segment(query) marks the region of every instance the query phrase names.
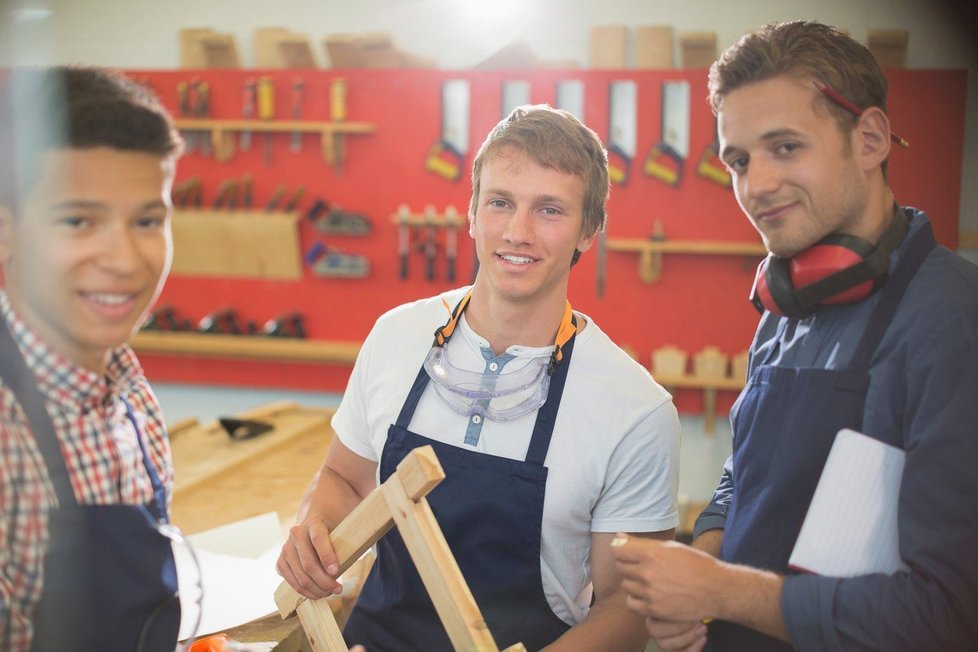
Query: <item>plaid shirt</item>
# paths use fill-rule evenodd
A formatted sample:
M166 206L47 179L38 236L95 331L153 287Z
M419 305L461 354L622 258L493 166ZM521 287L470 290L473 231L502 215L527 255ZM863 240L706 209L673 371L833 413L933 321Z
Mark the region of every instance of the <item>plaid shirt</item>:
M152 463L167 488L168 503L172 493L172 460L161 409L132 350L126 345L113 350L104 377L86 370L52 350L15 315L5 293L0 289L0 312L35 378L58 437L73 490L79 504L145 504L152 499L153 492L136 436L119 395L124 395L132 406ZM0 650L14 652L29 650L33 633L31 620L42 594L44 557L46 553L48 512L58 504L44 463L22 409L9 388L0 381Z

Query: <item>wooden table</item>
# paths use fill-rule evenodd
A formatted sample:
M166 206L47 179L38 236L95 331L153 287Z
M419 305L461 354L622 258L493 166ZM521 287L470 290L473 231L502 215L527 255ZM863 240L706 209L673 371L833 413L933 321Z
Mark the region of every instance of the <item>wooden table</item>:
M277 513L284 528L293 523L302 496L311 479L320 467L333 433L329 423L334 410L304 407L294 403L278 403L229 416L266 422L273 426L273 430L247 440L232 440L217 421L200 424L193 419L170 425L175 474L172 520L187 535L232 522L273 511ZM277 613L226 631L233 640L255 644L255 650L282 652L312 652L295 616L283 621Z

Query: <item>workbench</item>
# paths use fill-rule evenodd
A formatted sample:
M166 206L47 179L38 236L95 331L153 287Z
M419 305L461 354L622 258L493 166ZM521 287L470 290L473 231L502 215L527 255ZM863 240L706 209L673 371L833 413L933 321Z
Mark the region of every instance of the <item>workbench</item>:
M248 439L232 440L217 420L205 423L188 420L169 425L175 472L172 520L185 534L193 534L221 525L269 512L276 512L284 529L293 523L302 496L311 479L320 467L333 433L329 422L334 410L321 408L306 408L286 401L228 416L268 423L273 429ZM234 640L256 644L255 649L270 652L312 652L295 616L283 621L277 612L225 632Z

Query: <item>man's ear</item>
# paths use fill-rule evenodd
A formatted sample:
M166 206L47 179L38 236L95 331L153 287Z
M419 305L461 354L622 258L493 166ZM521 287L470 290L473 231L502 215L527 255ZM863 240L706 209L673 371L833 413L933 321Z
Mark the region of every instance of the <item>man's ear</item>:
M14 237L14 219L12 211L5 206L0 205L0 265L4 264L9 260L13 253Z
M890 124L888 117L879 107L869 107L862 112L858 119L854 133L856 140L854 144L854 151L859 156L862 163L862 168L867 171L879 166L888 159L891 147Z
M470 209L467 216L468 218L468 222L469 226L468 231L471 238L475 238L474 232L475 220L475 216L474 212Z

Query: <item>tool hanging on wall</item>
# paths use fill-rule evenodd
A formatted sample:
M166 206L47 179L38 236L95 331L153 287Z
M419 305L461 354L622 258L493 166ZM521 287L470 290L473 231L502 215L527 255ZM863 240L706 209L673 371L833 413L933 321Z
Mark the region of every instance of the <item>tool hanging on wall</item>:
M192 328L190 320L179 317L175 308L168 305L164 305L153 311L142 326L142 330L155 331L186 331Z
M245 210L251 210L253 206L252 185L252 176L247 173L243 175L241 185L241 192L242 208Z
M688 81L674 81L662 83L661 141L650 148L643 167L644 173L673 187L678 186L682 179L684 165L689 155L690 125L690 86Z
M275 337L305 339L307 334L303 315L297 312L288 312L274 319L267 321L262 329L263 334L270 337Z
M306 214L307 218L319 233L330 235L363 236L368 235L371 230L370 220L364 215L341 210L336 206L331 205L323 199L316 199Z
M321 242L317 242L304 254L304 259L312 268L312 273L317 276L339 278L359 278L366 277L369 273L369 262L366 257L358 254L347 254L326 245Z
M409 275L410 233L409 219L410 217L410 209L405 203L399 206L397 215L398 235L399 278L403 279L407 279Z
M715 125L715 137L712 143L703 150L696 168L696 175L713 182L723 187L730 188L732 185L732 178L730 173L719 156L719 140L716 131L716 122Z
M437 243L437 226L435 209L433 205L428 205L425 207L424 220L424 230L425 236L422 244L422 248L426 263L425 270L426 281L434 281L436 277L435 264L438 246Z
M622 185L627 182L631 163L635 156L637 143L637 85L635 81L627 80L612 81L609 88L609 108L610 120L608 150L609 162L608 166L611 183Z
M456 209L454 205L450 205L445 208L446 229L445 244L446 260L446 280L453 283L456 279L456 268L458 229L461 223Z
M556 83L556 108L567 111L582 121L584 120L584 83L580 80L563 80Z
M236 179L226 179L218 187L212 206L213 210L217 210L226 207L231 210L235 209L237 202L236 197L238 189L238 183Z
M197 80L195 92L194 116L199 119L207 119L210 115L210 87L208 82ZM205 156L210 157L212 153L211 133L207 132L202 132L198 134L200 142L201 153Z
M278 184L275 188L265 208L266 212L272 212L277 210L279 203L287 192L287 187L283 184Z
M333 122L342 122L346 120L347 112L346 100L347 92L347 84L345 78L334 78L330 84L330 117ZM338 176L342 174L344 155L344 139L336 134L332 135L333 143L333 148L335 153L334 164L335 171Z
M461 176L464 159L468 150L470 89L468 80L447 80L442 85L442 128L440 140L434 143L428 153L425 163L425 169L451 181L458 181Z
M190 92L190 85L185 81L181 81L177 83L177 89L180 118L193 118L193 113ZM197 132L192 130L184 130L181 132L184 142L184 148L186 153L192 152L196 149L197 143Z
M304 196L305 190L304 186L300 185L294 190L292 195L288 200L283 208L284 212L289 213L296 211L300 202Z
M202 208L202 183L199 177L193 176L184 181L174 185L171 194L171 200L175 208L183 209L187 207Z
M293 80L292 89L292 119L298 122L301 118L302 112L302 105L304 101L305 93L305 83L302 77L298 77ZM302 132L297 129L292 132L290 142L290 151L295 153L301 151L302 143Z
M254 119L256 103L256 83L255 79L250 77L245 80L243 92L242 118L246 120ZM239 139L240 143L240 147L242 151L250 150L252 141L252 132L249 128L241 131Z
M501 117L504 118L515 108L522 105L530 104L531 100L531 87L529 81L521 80L512 80L508 81L503 81L501 85Z
M257 88L258 110L258 116L260 120L267 121L271 121L275 115L275 88L273 79L268 76L264 76L259 79ZM269 167L272 163L272 132L266 131L263 136L263 164Z
M239 314L234 309L223 307L210 313L201 319L197 326L197 330L202 333L245 335L255 334L258 328L254 321L248 320L242 325Z

